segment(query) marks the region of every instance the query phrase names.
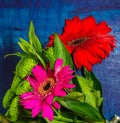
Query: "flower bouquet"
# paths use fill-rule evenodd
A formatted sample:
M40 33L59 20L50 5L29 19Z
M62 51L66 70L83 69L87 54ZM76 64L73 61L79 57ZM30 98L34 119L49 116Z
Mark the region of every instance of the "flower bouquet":
M5 123L63 123L106 123L107 121L104 116L102 112L102 106L103 100L101 84L92 71L92 67L94 64L101 63L103 59L107 58L112 50L115 48L116 42L115 37L108 33L112 30L111 29L106 22L101 22L97 24L95 19L92 15L81 20L78 16L71 19L66 19L62 34L52 34L49 38L49 40L44 49L35 33L33 22L30 23L29 34L29 41L25 41L22 37L18 43L23 52L19 52L12 54L6 56L15 55L21 57L17 64L14 73L14 77L10 87L7 91L3 99L3 107L8 109L5 115L0 114L0 122Z

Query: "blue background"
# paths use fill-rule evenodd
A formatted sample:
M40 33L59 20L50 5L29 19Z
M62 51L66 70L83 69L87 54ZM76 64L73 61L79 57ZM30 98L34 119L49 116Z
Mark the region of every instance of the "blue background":
M100 80L103 88L104 103L103 108L105 117L109 120L116 114L120 115L120 59L120 0L0 0L0 113L6 113L2 106L2 99L6 91L10 87L13 77L13 73L18 59L14 56L9 57L6 59L4 59L5 54L16 52L20 50L17 43L19 41L19 37L22 37L27 40L28 38L28 29L30 20L33 20L35 27L36 32L43 45L44 46L48 40L48 36L55 32L61 33L63 28L64 24L66 18L71 18L75 16L80 16L78 17L83 18L87 16L92 15L96 18L97 22L106 21L112 29L112 33L116 38L118 40L117 44L117 48L111 53L110 57L104 60L102 64L98 64L93 67L93 70L98 79Z

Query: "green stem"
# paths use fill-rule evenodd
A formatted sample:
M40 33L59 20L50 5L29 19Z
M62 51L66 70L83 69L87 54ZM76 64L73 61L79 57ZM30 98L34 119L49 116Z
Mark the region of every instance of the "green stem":
M56 116L61 116L59 112L53 107L54 112L58 115Z
M106 121L94 121L96 122L92 122L95 123L106 123Z
M68 122L66 123L70 122L74 122L73 121L72 119L61 116L54 116L55 119L59 121Z
M73 121L75 123L77 123L77 115L75 115Z
M46 70L46 64L43 59L40 55L37 54L39 53L34 52L34 53L40 61Z
M73 123L74 122L74 123L82 123L83 122L77 119L77 117L74 117L75 119L68 118L61 115L55 108L53 108L54 111L57 114L57 116L54 116L55 119L59 121L67 122L68 123L69 122L69 123ZM84 123L86 121L86 123L89 122L89 123L107 123L104 120L103 121L90 121L90 120L88 121L85 119ZM74 121L74 120L76 120ZM75 122L76 121L76 122Z
M53 117L55 118L55 119L59 121L69 122L73 122L73 120L69 118L64 117L59 113L61 112L59 112L54 108L53 107L54 112L58 115Z

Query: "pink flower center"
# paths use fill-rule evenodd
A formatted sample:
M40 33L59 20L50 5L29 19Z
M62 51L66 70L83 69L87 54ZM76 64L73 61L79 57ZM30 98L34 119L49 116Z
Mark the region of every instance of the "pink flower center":
M38 92L42 95L44 96L51 92L55 84L55 82L53 78L47 78L46 80L41 83L40 84L38 87Z
M77 46L83 43L88 40L89 40L89 37L79 37L81 38L77 38L67 42L68 45L71 46Z

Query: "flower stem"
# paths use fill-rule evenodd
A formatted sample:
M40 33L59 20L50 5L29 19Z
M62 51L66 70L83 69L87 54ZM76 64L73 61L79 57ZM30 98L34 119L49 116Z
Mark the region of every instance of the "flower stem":
M61 112L59 112L53 107L54 112L58 115L56 116L54 116L55 121L56 120L61 121L68 123L69 122L70 123L74 123L72 122L77 123L82 123L82 121L78 120L76 115L74 118L75 119L73 119L66 117L63 116L59 113ZM104 119L103 121L88 121L90 123L105 123ZM86 119L86 123L87 123L87 121Z
M74 122L73 121L72 119L61 116L54 116L55 119L59 121L68 122L66 123L70 122Z
M107 123L104 121L96 121L93 123Z
M60 110L59 112L54 108L53 107L54 112L58 115L53 117L55 118L55 119L59 121L69 122L73 122L73 120L69 118L64 117L60 114Z
M59 116L61 116L59 112L53 107L54 112Z

